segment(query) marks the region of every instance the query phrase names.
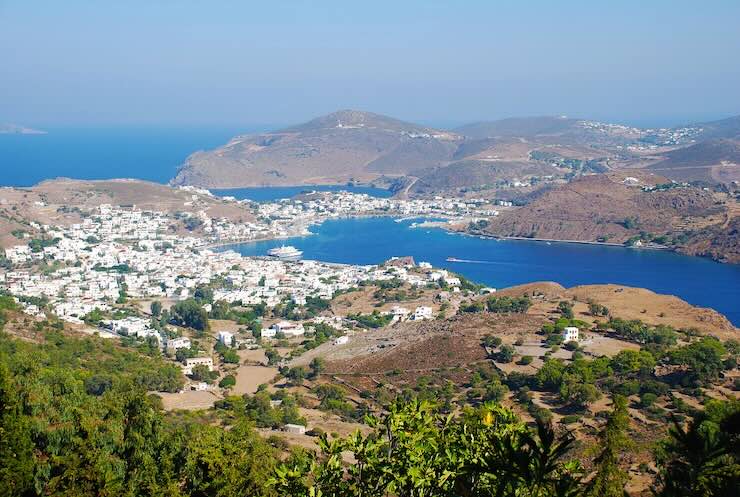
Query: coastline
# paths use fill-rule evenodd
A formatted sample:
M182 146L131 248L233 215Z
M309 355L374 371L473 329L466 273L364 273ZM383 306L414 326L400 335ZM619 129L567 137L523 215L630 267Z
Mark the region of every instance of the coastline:
M496 241L504 240L511 241L528 241L550 243L587 245L612 247L637 250L648 250L672 252L681 255L685 255L665 246L646 245L640 246L629 246L618 243L580 240L537 238L510 236L500 236L466 232L454 229L448 226L448 221L443 222L437 221L425 221L415 225L411 225L409 229L426 228L440 229L452 235L458 235ZM238 241L221 242L208 245L202 248L210 249L273 240L282 240L300 237L311 236L316 234L307 229L311 226L322 225L326 220L337 219L368 218L377 217L389 217L399 222L414 219L419 219L427 216L416 216L400 217L388 214L378 213L372 213L328 218L312 221L307 224L304 231L278 236L266 236ZM705 257L698 257L702 259L708 259Z
M640 246L630 246L618 243L580 240L537 238L510 236L506 236L486 235L474 233L469 233L461 231L451 231L451 232L467 236L477 237L482 239L497 240L530 241L552 243L561 243L616 247L620 248L641 250L674 251L665 246L646 245Z

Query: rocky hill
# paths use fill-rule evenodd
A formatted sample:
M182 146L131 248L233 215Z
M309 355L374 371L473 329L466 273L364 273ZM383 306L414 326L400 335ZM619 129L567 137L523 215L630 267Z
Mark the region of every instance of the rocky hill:
M185 212L193 214L203 211L212 217L229 219L235 222L248 222L255 219L248 207L212 196L144 181L119 179L115 180L89 181L65 179L56 179L43 182L31 188L0 188L0 249L19 244L19 233L34 235L38 230L38 225L68 225L79 222L102 204L126 207L135 206L140 209L170 213Z
M698 138L702 140L713 139L731 138L740 139L740 116L734 116L729 118L708 122L701 123L694 125L702 129Z
M463 137L453 133L429 128L366 112L346 110L321 117L300 125L269 133L236 137L224 146L212 151L195 153L189 157L172 182L176 185L195 185L209 187L243 187L247 186L345 183L349 181L370 181L384 174L404 176L415 170L439 166L449 161Z
M580 120L565 117L541 116L539 117L532 117L510 118L493 121L476 122L459 127L455 131L465 136L475 139L481 139L493 137L528 137L550 135L559 135L578 128Z
M676 181L703 181L709 183L729 183L733 181L740 181L740 139L717 138L701 142L687 147L674 150L665 154L666 159L649 166L648 169Z
M721 202L712 192L693 187L679 187L646 191L625 178L625 172L586 176L544 192L529 204L491 219L485 232L496 236L618 243L659 243L689 254L704 255L726 262L740 262L740 235L737 228L736 201L730 197ZM661 183L665 179L640 172L639 180L642 185Z
M532 176L563 175L562 171L557 168L547 164L540 164L522 161L486 161L473 159L457 161L446 166L419 173L419 180L412 186L412 192L421 194L453 189L495 187L499 182L508 181L514 178L522 178Z
M448 132L368 112L343 110L294 126L268 133L238 136L218 149L193 153L180 168L172 184L219 188L316 184L336 184L380 181L386 185L396 177L404 187L415 178L420 179L408 193L453 193L468 188L511 188L513 183L543 185L566 178L624 168L649 168L671 179L728 184L740 177L736 167L740 117L676 128L648 129L563 117L525 117L473 123Z

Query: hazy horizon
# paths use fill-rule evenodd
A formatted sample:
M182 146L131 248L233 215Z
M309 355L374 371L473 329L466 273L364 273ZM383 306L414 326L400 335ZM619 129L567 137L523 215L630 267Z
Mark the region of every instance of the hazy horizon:
M39 127L83 126L229 126L272 129L345 108L365 110L445 129L469 122L535 115L564 115L646 126L668 126L740 115L740 64L733 63L740 48L740 2L718 0L701 4L679 1L627 2L606 5L583 1L510 3L470 2L460 5L432 1L386 2L358 5L329 1L318 4L304 1L256 4L225 0L214 4L191 0L100 4L84 0L65 2L0 0L0 55L5 73L0 80L0 121Z

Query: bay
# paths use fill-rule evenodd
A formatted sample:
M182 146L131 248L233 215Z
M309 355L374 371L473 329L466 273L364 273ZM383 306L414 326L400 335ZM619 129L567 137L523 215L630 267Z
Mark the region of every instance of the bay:
M411 228L412 220L397 222L387 217L333 219L311 228L313 235L282 240L260 241L229 246L221 249L232 249L246 256L266 255L268 249L285 244L294 246L303 251L305 259L352 264L378 264L394 256L412 255L417 262L422 261L459 273L474 281L498 288L537 281L554 281L566 287L585 284L615 284L647 288L658 293L675 295L694 305L713 308L727 316L736 326L740 326L740 266L717 263L707 259L685 256L669 252L605 246L512 240L494 240L451 234L441 229ZM448 256L472 262L447 262Z

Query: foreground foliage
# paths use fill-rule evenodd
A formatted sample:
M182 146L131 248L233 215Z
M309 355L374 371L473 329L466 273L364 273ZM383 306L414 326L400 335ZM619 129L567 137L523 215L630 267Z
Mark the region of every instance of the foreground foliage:
M279 468L276 476L271 482L280 495L299 496L349 496L378 497L387 495L410 496L571 496L580 493L581 468L577 462L563 460L573 443L571 435L556 436L551 427L541 422L534 433L509 410L491 403L478 410L467 412L459 418L437 414L428 403L412 402L404 405L394 404L383 418L369 417L368 422L374 430L368 437L357 433L344 440L328 441L324 435L320 441L323 458L320 463L308 458L295 460ZM357 462L345 469L341 456L346 450L352 453Z
M266 391L249 398L226 398L218 410L197 414L163 414L158 397L147 395L147 390L179 388L182 378L161 372L167 366L160 360L97 338L73 338L47 328L43 343L28 343L0 333L0 497L56 496L205 497L285 496L290 497L447 497L559 497L619 497L627 480L623 459L630 449L627 404L619 395L599 437L599 449L589 474L572 458L575 441L568 432L556 433L548 422L539 419L535 427L528 426L510 410L490 402L457 415L443 414L431 403L416 401L392 403L384 415L367 417L370 434L355 433L344 439L319 438L320 455L295 449L286 457L258 435L253 425L276 427L287 422L300 422L294 399L284 397L280 409L273 408ZM654 492L661 497L734 497L740 484L740 401L712 401L686 426L677 422L656 453L657 476ZM608 360L564 365L550 361L535 380L554 389L563 385L569 374L597 378L609 371L639 376L652 367L651 358L640 352L626 352ZM343 394L327 386L316 392L328 408L342 410ZM0 327L4 321L3 310L13 310L13 301L0 298ZM706 358L716 346L704 341L697 350ZM675 359L686 363L695 350L687 347ZM218 426L218 418L227 419L229 427ZM355 463L345 462L349 452Z
M219 496L226 497L275 495L264 483L272 473L277 457L273 448L254 431L252 422L245 417L237 418L229 431L203 423L196 419L182 421L164 415L158 405L158 398L146 395L147 382L140 381L139 374L157 375L158 362L135 352L109 350L113 345L101 339L77 339L49 333L45 344L31 344L11 339L0 331L0 496L56 496L82 497L113 496Z

